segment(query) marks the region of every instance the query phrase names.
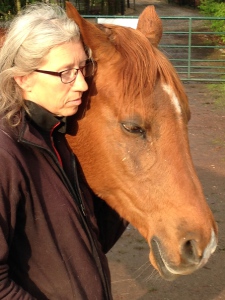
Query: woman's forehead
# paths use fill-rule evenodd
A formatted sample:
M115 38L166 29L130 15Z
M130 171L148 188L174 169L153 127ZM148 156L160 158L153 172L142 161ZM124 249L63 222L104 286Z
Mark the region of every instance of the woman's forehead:
M74 42L70 42L59 45L51 49L44 59L43 64L44 65L49 65L53 64L54 66L61 67L68 66L76 64L80 65L79 64L87 59L87 55L85 52L83 45L81 41L75 41L77 42L72 41Z

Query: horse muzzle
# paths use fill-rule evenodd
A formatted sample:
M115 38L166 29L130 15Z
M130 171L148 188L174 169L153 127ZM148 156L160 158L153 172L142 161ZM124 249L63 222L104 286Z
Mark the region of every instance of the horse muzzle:
M172 260L167 257L172 256L167 254L168 252L163 246L159 239L156 237L152 237L150 244L151 251L150 256L150 260L152 255L154 259L154 265L158 270L160 274L165 280L172 281L178 277L178 276L191 274L193 272L202 267L206 264L212 253L216 250L217 244L217 239L214 230L212 230L211 235L211 239L209 243L205 249L201 250L198 241L194 240L187 240L183 239L179 247L180 251L179 252L179 263L175 263L171 261Z

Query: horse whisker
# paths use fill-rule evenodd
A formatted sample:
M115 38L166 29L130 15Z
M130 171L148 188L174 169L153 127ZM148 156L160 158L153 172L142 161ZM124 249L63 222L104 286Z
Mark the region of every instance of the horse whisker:
M140 268L136 270L133 274L134 275L139 272L139 274L135 276L134 280L138 279L144 272L148 270L150 266L151 266L149 261L147 261L147 262L143 264Z
M129 279L124 279L116 281L112 281L111 284L121 283L124 282L131 281L135 280L131 278Z
M151 274L147 276L144 281L145 282L147 283L151 281L156 281L160 279L161 279L161 278L158 272L156 271L158 270L153 269L151 273L149 273Z

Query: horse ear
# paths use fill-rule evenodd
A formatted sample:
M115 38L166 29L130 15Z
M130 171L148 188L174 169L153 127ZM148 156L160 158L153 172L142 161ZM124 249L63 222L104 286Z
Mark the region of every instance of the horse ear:
M105 55L107 52L107 56L111 54L110 53L114 54L115 52L115 48L111 42L109 40L106 34L96 26L88 21L81 17L79 13L76 9L70 2L66 2L66 12L68 17L75 21L75 22L79 27L84 44L86 45L92 50L93 58L97 60L100 59L101 55ZM104 48L104 51L100 50Z
M158 16L155 10L154 6L150 5L152 6L147 6L141 14L138 21L137 30L138 30L144 34L154 46L158 46L159 43L161 39L163 31L162 21L161 20Z

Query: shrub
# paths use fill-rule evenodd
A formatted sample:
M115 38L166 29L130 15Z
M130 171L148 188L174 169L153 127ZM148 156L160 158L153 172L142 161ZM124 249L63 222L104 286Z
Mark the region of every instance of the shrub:
M199 6L200 11L205 15L207 16L214 17L224 17L225 15L225 4L223 1L219 0L202 0L200 5ZM213 29L213 31L220 32L225 32L225 20L212 20L211 25L211 29ZM224 43L225 41L225 35L221 35L221 39Z

